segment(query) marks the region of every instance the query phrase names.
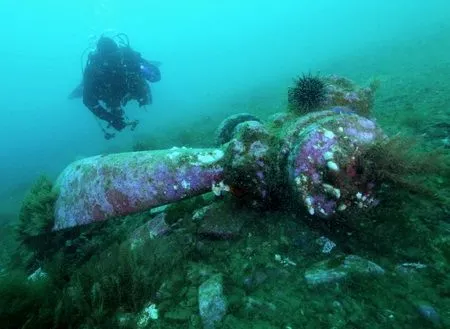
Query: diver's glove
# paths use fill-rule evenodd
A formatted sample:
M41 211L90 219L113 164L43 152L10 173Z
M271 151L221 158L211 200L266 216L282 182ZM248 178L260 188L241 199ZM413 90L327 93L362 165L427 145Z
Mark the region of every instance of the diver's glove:
M115 118L109 121L110 126L111 126L118 131L120 131L124 129L127 125L122 117L115 117Z
M110 111L106 110L104 107L99 104L96 105L88 108L98 117L98 118L105 121L109 123L108 127L112 127L117 130L120 131L126 127L126 123L124 122L123 115L124 111L120 107L113 109Z
M105 132L104 134L104 138L107 140L109 140L115 137L115 134L113 133Z
M119 131L123 130L127 125L123 118L124 112L122 108L121 107L117 107L112 109L111 110L110 114L110 118L108 121L113 128Z
M139 124L139 120L135 120L130 122L126 125L129 125L132 132L133 131L134 131L138 124Z

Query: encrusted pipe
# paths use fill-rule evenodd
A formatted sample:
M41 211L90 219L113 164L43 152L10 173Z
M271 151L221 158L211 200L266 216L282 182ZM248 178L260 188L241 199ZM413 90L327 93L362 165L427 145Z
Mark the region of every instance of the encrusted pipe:
M58 196L55 206L55 221L54 230L62 229L104 220L112 217L130 214L204 193L210 190L214 185L222 180L223 168L221 161L224 154L220 149L201 149L173 148L169 150L134 152L95 156L77 161L71 164L61 173L56 182L55 186Z
M337 107L327 111L311 113L297 120L288 130L284 138L284 151L288 154L287 173L293 199L300 201L311 215L317 215L321 217L328 217L340 211L344 211L353 207L367 207L377 204L375 193L380 186L375 186L374 182L367 181L360 171L358 160L365 150L378 141L384 140L385 136L380 128L371 120L352 113L345 108Z

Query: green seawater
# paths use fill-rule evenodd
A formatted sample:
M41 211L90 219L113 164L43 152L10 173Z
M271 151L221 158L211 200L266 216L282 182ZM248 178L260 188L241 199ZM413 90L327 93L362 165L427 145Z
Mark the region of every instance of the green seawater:
M80 1L71 3L4 0L1 4L3 37L0 65L1 108L4 114L1 127L0 244L0 328L205 328L199 309L199 288L212 277L218 281L226 304L226 313L214 328L295 328L450 328L450 54L450 5L445 1L351 1L191 1ZM172 234L138 243L132 249L127 239L137 228L157 215L151 211L60 232L34 233L49 224L53 199L48 186L71 161L95 154L170 148L174 146L213 147L215 130L226 116L245 111L265 120L270 114L287 110L287 91L296 77L307 72L345 76L363 86L372 78L379 82L372 115L388 136L411 140L412 157L439 169L414 173L414 180L427 191L398 187L384 190L386 197L374 210L355 214L348 222L313 219L304 212L293 212L286 209L253 210L229 195L219 201L209 194L174 204L162 210L173 229ZM127 33L132 46L150 59L161 61L162 82L152 85L154 103L145 110L132 103L127 108L127 116L141 121L139 127L106 142L98 123L80 100L67 100L67 95L81 81L80 56L105 31ZM232 238L218 239L205 234L205 224L192 218L197 211L212 204L218 209L208 218L217 228L232 231ZM345 274L345 278L323 284L308 284L308 275L319 270ZM152 305L157 311L157 318L142 322L143 310ZM365 273L369 261L383 270L383 274ZM323 252L324 240L336 244L329 253ZM360 259L342 269L349 254Z

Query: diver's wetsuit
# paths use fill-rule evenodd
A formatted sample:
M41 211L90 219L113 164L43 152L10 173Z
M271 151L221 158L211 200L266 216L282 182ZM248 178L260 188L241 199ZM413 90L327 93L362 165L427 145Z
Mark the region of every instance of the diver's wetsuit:
M152 103L151 91L149 86L146 81L155 82L159 81L161 77L159 69L141 57L140 53L133 50L129 47L121 47L114 51L107 53L103 53L95 52L90 55L84 72L83 83L83 103L99 118L106 121L114 128L119 131L126 127L126 124L123 117L124 114L122 108L129 100L133 99L137 100L140 106L146 105ZM100 103L103 102L105 106Z

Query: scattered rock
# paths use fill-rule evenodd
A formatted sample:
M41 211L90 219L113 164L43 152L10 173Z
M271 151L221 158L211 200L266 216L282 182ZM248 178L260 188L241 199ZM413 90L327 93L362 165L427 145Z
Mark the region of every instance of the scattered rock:
M222 204L216 204L199 209L196 213L201 213L196 217L202 219L199 228L198 233L202 236L213 239L218 239L222 240L233 239L239 237L240 231L243 225L243 220L242 215L235 214L224 208Z
M276 261L284 266L295 266L298 265L287 257L279 255L280 254L275 254L274 258L275 260Z
M386 272L379 265L355 255L349 255L344 257L340 257L320 262L307 269L304 276L308 284L312 285L316 285L333 282L340 281L346 278L350 275L356 274L374 275L381 275Z
M192 218L192 220L197 221L203 220L203 217L204 219L206 213L212 208L213 208L214 205L207 205L194 211Z
M157 320L159 316L158 311L156 305L152 303L148 303L147 305L139 315L138 318L137 323L137 327L139 328L143 328L147 327L151 320L152 321Z
M47 273L46 273L40 268L37 269L37 270L30 275L28 276L28 280L33 281L41 280L47 278Z
M421 304L423 303L417 305L417 309L422 318L428 321L434 325L435 326L440 327L441 325L441 319L438 313L434 307L430 305L425 303Z
M273 303L261 300L256 298L250 297L246 297L245 300L245 309L253 313L263 313L265 314L270 313L274 313L277 309L277 308Z
M316 243L320 245L322 247L321 252L327 254L331 252L336 246L336 244L331 240L324 236L320 236L316 241Z
M409 275L418 273L419 271L427 268L427 265L420 263L402 263L404 264L397 265L395 269L397 273L404 275Z
M227 307L227 303L223 294L223 279L221 274L216 274L211 277L200 285L198 293L199 307L199 312L202 319L203 323L205 329L214 329L218 323L220 323L222 319L226 313Z
M165 205L161 206L158 207L154 208L153 208L150 210L150 214L155 215L156 215L160 213L165 212L169 206L170 205Z
M213 239L217 239L224 240L234 239L238 237L242 226L242 222L237 218L231 218L223 219L214 217L206 221L202 224L199 230L199 234L206 237Z
M159 213L149 221L139 227L133 232L130 240L131 244L131 248L133 249L143 244L146 240L152 239L168 234L171 230L169 225L165 221L166 217L166 213Z
M227 185L222 181L220 181L220 182L216 184L214 182L212 185L212 191L215 196L220 197L229 192L230 192L230 187Z
M170 232L170 228L166 221L166 213L161 213L157 215L154 218L148 222L148 233L150 237L150 238L154 238L165 235Z

